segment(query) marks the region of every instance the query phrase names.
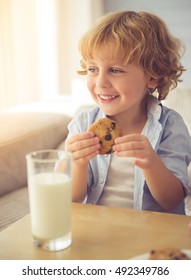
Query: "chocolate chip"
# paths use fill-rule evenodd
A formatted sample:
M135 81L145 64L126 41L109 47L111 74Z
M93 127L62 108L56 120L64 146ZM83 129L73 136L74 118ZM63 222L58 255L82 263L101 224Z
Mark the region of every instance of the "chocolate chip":
M110 141L112 139L112 135L111 134L107 134L105 137L106 142L107 141Z
M113 131L116 127L116 123L114 122L113 122L111 124Z

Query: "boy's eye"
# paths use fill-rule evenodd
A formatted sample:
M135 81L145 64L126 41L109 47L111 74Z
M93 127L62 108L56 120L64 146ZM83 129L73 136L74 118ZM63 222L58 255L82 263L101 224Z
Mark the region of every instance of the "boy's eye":
M95 67L89 67L88 70L88 72L92 73L96 73L97 72L97 68Z
M120 69L112 68L111 69L110 71L115 74L121 73L125 72Z

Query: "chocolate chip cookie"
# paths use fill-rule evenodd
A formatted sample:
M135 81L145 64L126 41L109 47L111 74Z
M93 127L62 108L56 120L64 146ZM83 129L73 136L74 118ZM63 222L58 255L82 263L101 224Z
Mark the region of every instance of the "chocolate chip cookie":
M88 129L88 131L90 131L94 132L95 136L99 137L100 138L100 142L101 148L100 146L99 154L103 155L104 154L108 154L112 153L112 147L114 144L114 139L122 135L121 129L120 128L118 124L114 121L108 118L103 118L94 122Z
M152 260L189 260L189 258L185 253L178 249L168 248L164 248L166 249L156 250L152 250L150 253L149 259Z

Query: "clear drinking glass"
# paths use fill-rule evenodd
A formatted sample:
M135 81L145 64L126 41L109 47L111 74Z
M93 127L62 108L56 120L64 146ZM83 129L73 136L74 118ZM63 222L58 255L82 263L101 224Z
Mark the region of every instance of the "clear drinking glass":
M41 151L37 151L26 155L29 196L32 232L35 246L50 251L55 251L64 249L70 246L72 241L71 226L71 156L68 152L60 150L43 150Z

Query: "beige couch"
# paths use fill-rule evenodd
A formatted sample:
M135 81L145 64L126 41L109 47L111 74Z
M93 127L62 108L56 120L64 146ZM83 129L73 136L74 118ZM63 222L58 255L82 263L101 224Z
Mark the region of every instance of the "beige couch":
M26 154L32 151L43 149L51 149L59 147L62 148L62 144L67 135L67 125L71 118L68 116L63 114L49 113L20 113L0 113L0 125L1 123L0 132L0 231L25 215L29 212L28 193L27 187L26 166L26 162L25 158Z

